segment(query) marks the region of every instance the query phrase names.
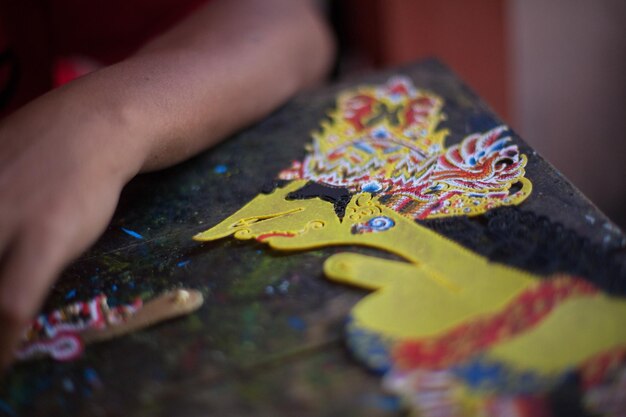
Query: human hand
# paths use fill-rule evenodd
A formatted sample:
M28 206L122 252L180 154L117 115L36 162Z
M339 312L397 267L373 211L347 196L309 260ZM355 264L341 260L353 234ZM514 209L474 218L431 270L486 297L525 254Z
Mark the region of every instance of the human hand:
M36 100L0 124L0 365L9 362L21 329L32 317L44 298L54 278L68 262L94 241L112 215L120 190L127 181L140 171L160 169L182 161L214 144L273 110L296 92L321 80L331 65L334 47L331 34L311 1L274 0L262 1L247 0L225 1L211 2L125 60L80 78Z
M70 89L59 89L37 100L0 123L0 364L4 367L11 362L15 346L23 330L38 310L55 279L62 269L93 242L105 228L116 206L119 194L125 182L137 172L140 155L131 146L119 120L108 117L108 113L74 96Z

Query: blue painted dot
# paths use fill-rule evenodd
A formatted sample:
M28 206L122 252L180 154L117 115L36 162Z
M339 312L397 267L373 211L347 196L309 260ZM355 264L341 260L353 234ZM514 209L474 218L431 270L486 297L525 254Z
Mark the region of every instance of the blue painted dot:
M96 371L92 368L86 368L84 371L84 377L90 386L95 388L99 388L103 385ZM87 393L90 394L90 392Z
M220 164L216 166L215 165L214 172L218 174L223 174L227 172L228 170L228 169L227 165L223 164Z
M115 291L113 292L117 291L118 288L117 285L113 284L111 287L112 291Z
M181 261L176 264L178 266L176 267L181 267L181 268L186 266L192 261L188 260L183 260L185 261Z
M18 416L8 403L2 400L0 400L0 411L5 414L11 416Z
M127 234L137 239L144 239L144 237L140 234L132 230L128 229L122 227L121 230Z
M299 317L293 316L292 316L288 318L288 323L291 328L298 331L303 331L305 330L307 326L305 321Z
M74 385L72 381L68 378L64 378L62 382L63 388L66 392L73 392L74 390Z
M73 289L69 291L68 292L65 296L65 299L68 300L74 298L76 295L76 289Z
M91 381L97 379L97 374L95 370L91 368L86 368L84 371L84 375L86 380Z
M377 181L373 181L368 183L367 183L362 187L362 191L367 192L374 193L379 191L382 189L382 185L378 182Z
M401 410L401 402L399 398L393 396L381 395L372 399L372 405L382 410L392 412Z

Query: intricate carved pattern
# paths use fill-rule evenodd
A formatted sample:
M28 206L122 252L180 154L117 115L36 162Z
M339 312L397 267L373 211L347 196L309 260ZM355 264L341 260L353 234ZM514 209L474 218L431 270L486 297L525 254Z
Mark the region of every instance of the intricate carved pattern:
M443 100L435 94L414 88L409 78L395 77L382 87L364 87L340 95L336 109L330 113L331 122L323 122L321 131L313 134L313 143L309 153L302 162L298 161L279 175L283 180L304 179L348 189L353 192L367 192L378 194L385 205L409 217L418 219L465 215L477 215L497 206L518 204L530 195L531 183L523 177L527 159L506 135L507 127L499 126L483 134L478 133L467 136L460 144L445 148L446 130L437 130L437 126L444 117L441 111ZM520 184L520 189L510 192L511 185Z
M258 196L224 221L194 238L211 241L231 235L241 239L255 239L280 250L301 250L333 245L364 245L399 255L407 262L348 253L332 255L323 266L328 279L373 291L353 307L348 327L348 344L357 357L374 370L385 372L392 387L420 416L437 415L469 416L482 415L549 416L550 405L545 395L573 372L594 375L595 383L575 387L590 392L602 382L608 391L615 392L611 374L620 368L609 353L626 345L626 330L620 318L626 315L626 302L606 295L586 280L556 274L548 280L525 271L527 262L513 262L519 269L492 261L510 250L524 258L511 239L499 238L493 246L485 245L486 235L470 236L463 227L471 223L465 216L481 214L499 206L502 213L525 200L531 191L531 182L524 177L527 160L501 126L467 136L458 144L446 147L447 130L437 128L442 119L443 100L435 94L414 88L409 79L398 77L381 86L365 86L343 93L319 132L315 132L306 157L280 173L280 179L291 183ZM514 216L501 221L488 213L485 218L490 233L527 240L525 224L517 230ZM556 245L562 240L542 237L530 240ZM551 274L562 270L553 265L545 271L532 268L533 272ZM595 374L585 362L597 356ZM459 240L477 252L460 246Z

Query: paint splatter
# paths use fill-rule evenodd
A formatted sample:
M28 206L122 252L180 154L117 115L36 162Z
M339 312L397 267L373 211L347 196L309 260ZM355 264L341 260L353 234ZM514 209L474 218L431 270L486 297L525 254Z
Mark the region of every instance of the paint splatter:
M62 382L63 389L67 392L73 392L75 388L73 382L68 378L64 378Z
M65 299L68 300L69 300L75 297L76 295L76 289L73 289L69 291L68 292L65 296Z
M223 164L218 164L220 165L215 166L214 171L217 174L224 174L229 171L227 165Z
M128 229L122 227L121 230L127 234L137 239L144 239L144 237L140 234L132 230Z
M290 283L286 280L284 280L278 285L278 289L281 294L286 294L288 291Z
M302 331L306 330L307 325L305 321L301 318L296 316L292 316L288 318L288 323L291 328L298 331Z
M103 384L94 368L86 368L84 371L84 377L88 384L92 387L96 389L102 388Z
M9 404L2 400L0 400L0 412L4 413L9 416L16 417L17 417L17 415L15 411L13 410Z
M394 396L384 395L377 395L372 397L368 398L367 403L376 408L386 411L391 411L389 412L397 411L401 409L401 404L400 399Z
M188 265L191 261L189 260L183 260L185 261L181 261L176 264L178 268L179 267L182 268Z

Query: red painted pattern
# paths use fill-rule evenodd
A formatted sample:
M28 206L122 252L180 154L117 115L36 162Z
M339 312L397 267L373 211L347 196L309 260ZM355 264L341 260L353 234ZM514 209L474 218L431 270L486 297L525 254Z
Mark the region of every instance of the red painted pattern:
M497 343L501 342L527 330L536 325L549 315L551 311L568 298L597 294L597 290L593 285L582 279L566 276L560 276L542 282L524 291L509 303L501 312L488 316L484 316L458 326L438 337L400 342L393 352L394 361L400 370L408 370L416 368L439 369L463 361Z
M291 238L289 237L293 237L296 235L294 233L286 232L271 232L273 233L269 233L263 234L257 237L256 240L261 242L269 238L274 237L286 237Z

